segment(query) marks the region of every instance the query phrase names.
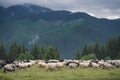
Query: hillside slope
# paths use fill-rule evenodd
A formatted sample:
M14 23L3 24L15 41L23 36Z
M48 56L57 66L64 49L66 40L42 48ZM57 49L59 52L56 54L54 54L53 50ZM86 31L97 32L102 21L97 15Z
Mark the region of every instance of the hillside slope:
M80 12L74 13L67 11L61 10L63 11L55 11L48 8L42 7L33 7L36 5L30 5L29 3L29 9L28 7L28 3L26 6L20 5L14 6L7 8L0 7L0 11L6 11L8 15L12 14L12 17L9 17L5 15L0 19L0 41L4 43L8 49L9 47L11 42L14 41L18 42L18 43L27 45L27 46L31 47L32 44L36 42L41 46L45 45L53 45L57 47L61 54L61 57L64 58L73 58L75 53L77 49L81 48L84 44L90 44L96 40L98 40L102 43L103 43L110 37L116 36L120 35L120 22L115 20L99 19L91 16L85 13ZM25 13L23 15L21 11L22 9ZM36 11L29 12L30 9ZM13 12L14 10L14 15L10 12ZM0 16L2 15L0 12ZM19 8L20 10L17 9ZM27 5L27 9L26 7Z

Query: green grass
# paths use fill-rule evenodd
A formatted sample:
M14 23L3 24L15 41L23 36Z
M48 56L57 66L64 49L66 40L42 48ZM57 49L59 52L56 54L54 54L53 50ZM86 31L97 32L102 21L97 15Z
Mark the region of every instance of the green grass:
M72 69L65 67L67 68L63 68L59 70L53 71L47 71L44 69L38 68L38 65L36 65L28 69L24 70L20 70L18 69L14 72L9 72L5 73L1 72L4 70L0 69L0 80L120 80L120 69L99 69L101 68L97 69L89 68L84 69L80 68Z

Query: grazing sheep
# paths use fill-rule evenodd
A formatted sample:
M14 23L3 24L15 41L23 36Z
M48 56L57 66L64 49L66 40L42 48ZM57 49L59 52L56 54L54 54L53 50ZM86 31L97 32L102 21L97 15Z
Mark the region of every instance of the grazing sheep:
M51 59L47 61L50 63L55 63L59 62L59 60Z
M30 60L30 63L34 64L33 65L37 63L39 61L35 60Z
M66 62L57 62L59 63L55 63L57 64L57 68L61 68L64 67L65 63Z
M102 69L114 68L116 67L114 66L109 63L105 62L102 67Z
M92 62L91 61L90 66L94 68L98 68L100 65L94 62Z
M29 62L27 63L19 63L18 65L20 69L24 69L32 66L33 64Z
M57 64L55 63L47 63L46 66L46 70L53 71L53 70L57 70Z
M73 60L72 62L75 63L79 63L81 61L77 60Z
M90 62L82 62L80 64L79 62L79 66L82 68L85 68L90 66Z
M78 64L74 63L70 63L69 66L69 68L74 68L78 67Z
M111 62L109 62L117 68L119 68L120 66L120 60L111 60Z
M39 67L41 68L45 68L46 67L46 63L42 62L38 62Z
M23 69L28 68L26 67L28 66L23 63L19 63L19 65L18 65L20 69Z
M11 71L15 71L16 69L16 65L14 64L6 64L4 67L4 71L2 72Z
M115 64L116 68L120 68L120 61L116 61Z
M98 61L98 63L100 66L101 68L103 66L105 62L102 60L100 61Z

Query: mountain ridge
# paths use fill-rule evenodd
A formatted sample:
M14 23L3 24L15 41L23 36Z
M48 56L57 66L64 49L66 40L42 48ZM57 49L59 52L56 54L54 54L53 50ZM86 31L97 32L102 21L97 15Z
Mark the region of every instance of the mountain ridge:
M48 11L39 13L35 12L34 14L30 14L29 9L27 9L28 11L27 17L26 14L21 16L21 14L16 16L9 17L5 15L5 16L0 16L2 17L0 20L0 41L4 43L8 50L12 41L15 41L20 44L24 44L27 46L31 47L32 44L36 42L37 43L41 46L45 45L45 46L49 45L53 45L57 47L59 51L62 58L73 58L76 52L76 50L81 48L86 44L92 44L94 41L99 40L99 41L102 45L108 38L115 36L119 36L120 34L120 22L115 20L101 19L88 15L90 14L79 12L73 13L69 11L63 10L54 10L47 8L45 8L46 10L48 9ZM13 11L16 11L16 13L19 13L19 9L18 11L13 9ZM24 7L23 9L23 10L25 14ZM9 14L10 15L11 13L11 9ZM39 12L39 9L35 9L38 10Z

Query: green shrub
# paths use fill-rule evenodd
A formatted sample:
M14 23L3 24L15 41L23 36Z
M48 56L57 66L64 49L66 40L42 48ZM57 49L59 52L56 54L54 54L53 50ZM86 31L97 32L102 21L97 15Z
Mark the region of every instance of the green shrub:
M18 58L18 60L30 60L35 58L32 56L33 55L29 53L31 52L24 52L26 53L21 53Z
M93 53L86 55L82 57L81 56L81 60L86 60L97 59L96 55Z

